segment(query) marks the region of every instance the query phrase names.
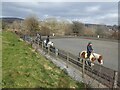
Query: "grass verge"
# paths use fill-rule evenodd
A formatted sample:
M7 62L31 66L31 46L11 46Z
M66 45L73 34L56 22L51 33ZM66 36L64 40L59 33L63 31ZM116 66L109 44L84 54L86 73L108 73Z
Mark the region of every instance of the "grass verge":
M61 70L57 67L51 62L48 60L47 60L42 56L35 52L35 50L30 47L31 46L25 43L25 42L20 40L18 36L11 32L5 31L2 34L2 88L38 88L42 87L47 88L83 88L84 85L81 83L79 83L74 80L73 80Z

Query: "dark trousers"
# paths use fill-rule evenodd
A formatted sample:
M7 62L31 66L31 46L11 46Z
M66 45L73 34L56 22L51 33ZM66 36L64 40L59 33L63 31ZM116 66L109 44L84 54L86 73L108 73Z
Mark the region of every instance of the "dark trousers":
M46 47L48 43L48 42L47 40L46 43Z
M87 58L89 58L91 54L91 52L87 52Z

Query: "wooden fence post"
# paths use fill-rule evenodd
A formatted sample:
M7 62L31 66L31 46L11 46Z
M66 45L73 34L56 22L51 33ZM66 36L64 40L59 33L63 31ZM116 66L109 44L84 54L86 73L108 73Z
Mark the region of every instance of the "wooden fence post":
M66 65L67 69L68 67L69 63L68 65L69 59L69 53L67 51L67 60Z
M117 88L118 75L118 72L116 71L114 71L114 77L113 88Z
M42 51L43 49L43 41L42 43Z
M82 77L85 88L86 88L85 79L85 75L84 77L85 73L85 60L87 59L83 59L83 63L82 70Z
M38 41L38 48L39 46L39 39Z
M67 51L67 61L69 61L69 53Z
M57 48L55 49L56 59L58 56L58 49Z
M82 74L83 84L84 82L84 76L85 70L84 72L85 68L85 59L83 59L82 68Z
M48 56L50 53L50 47L48 45Z

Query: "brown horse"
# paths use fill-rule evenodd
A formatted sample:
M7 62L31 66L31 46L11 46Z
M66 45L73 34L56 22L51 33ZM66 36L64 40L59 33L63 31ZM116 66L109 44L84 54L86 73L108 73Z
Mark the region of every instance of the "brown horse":
M103 59L102 55L96 53L92 53L89 58L91 65L92 67L94 65L94 61L96 61L97 59L98 63L102 65L103 63ZM87 52L85 51L81 51L83 52L79 53L79 57L83 60L83 59L87 59Z

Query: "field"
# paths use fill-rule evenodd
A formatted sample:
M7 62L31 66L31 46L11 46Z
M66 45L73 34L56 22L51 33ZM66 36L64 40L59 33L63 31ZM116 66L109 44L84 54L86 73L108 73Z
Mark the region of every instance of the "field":
M106 39L106 41L102 40L97 40L91 39L87 38L89 39L77 38L63 38L59 39L51 39L52 42L53 40L55 47L56 47L63 50L67 51L77 56L78 56L79 52L83 51L81 50L86 50L87 45L89 41L91 41L93 45L94 52L99 54L103 55L104 64L102 65L104 66L114 70L118 71L118 42L107 41ZM97 61L96 62L97 64Z
M59 69L59 67L56 67L53 63L48 60L47 60L42 56L36 52L35 51L35 50L31 48L31 46L24 42L25 41L20 40L18 36L17 36L13 33L12 32L4 31L0 37L2 37L2 87L5 88L43 88L41 87L46 88L83 88L84 85L75 81L70 77L66 74L65 75L64 71Z

